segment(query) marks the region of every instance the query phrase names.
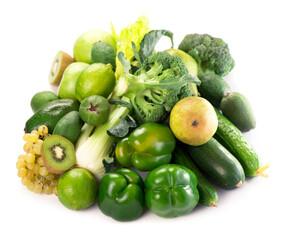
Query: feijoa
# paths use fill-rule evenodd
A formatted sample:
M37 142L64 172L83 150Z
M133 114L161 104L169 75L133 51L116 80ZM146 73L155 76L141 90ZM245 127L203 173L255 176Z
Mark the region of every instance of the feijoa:
M32 97L31 102L30 104L33 111L34 112L35 112L44 105L54 100L58 100L59 98L56 94L50 91L42 91L37 93Z
M62 136L58 135L51 135L45 139L42 145L42 150L41 150L43 162L44 162L44 165L49 172L56 174L60 174L71 168L75 163L76 161L75 149L73 143L66 138Z
M81 118L84 122L90 124L88 125L96 126L100 125L106 122L108 119L110 111L110 104L109 104L107 99L101 96L97 95L93 95L93 96L88 97L83 100L80 105L79 111Z
M92 63L98 63L111 64L114 70L115 70L116 66L116 52L115 50L109 43L101 41L94 44L91 51L91 59Z

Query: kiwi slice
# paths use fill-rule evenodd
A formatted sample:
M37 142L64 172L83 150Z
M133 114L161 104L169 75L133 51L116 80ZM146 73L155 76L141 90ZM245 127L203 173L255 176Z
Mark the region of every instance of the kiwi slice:
M68 54L62 51L59 51L56 55L51 66L51 68L49 74L49 83L52 85L54 85L58 86L62 78L64 72L68 65L69 65L74 62L74 58L72 57Z
M56 174L60 174L71 168L75 163L76 161L75 149L73 143L66 138L62 136L58 135L51 135L45 139L42 145L42 157L44 164L44 165L49 172Z

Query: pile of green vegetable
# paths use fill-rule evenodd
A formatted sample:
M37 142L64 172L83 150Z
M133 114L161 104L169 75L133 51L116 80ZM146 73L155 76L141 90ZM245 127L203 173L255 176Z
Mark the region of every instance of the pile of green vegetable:
M48 130L49 137L44 138L41 151L44 166L50 173L59 174L58 187L58 197L61 203L68 208L77 210L90 207L97 198L99 209L106 215L118 221L130 221L138 218L143 214L145 205L156 215L167 218L184 215L192 211L198 203L208 206L217 206L218 196L213 184L228 190L242 187L246 177L265 176L263 166L254 149L242 132L255 128L256 123L253 111L246 97L239 93L233 92L228 84L223 78L233 69L235 64L227 44L222 39L213 37L207 34L187 34L179 45L178 49L174 49L173 33L166 30L150 30L147 17L143 16L134 23L129 25L117 34L113 26L111 34L98 30L92 30L81 35L75 42L73 57L61 51L56 55L50 71L49 80L50 84L58 86L58 94L46 90L33 95L31 106L34 113L26 122L25 133L30 134L43 126ZM194 100L201 100L215 117L213 124L216 133L200 144L188 144L175 134L170 124L174 115L170 114L177 103L188 98ZM171 40L171 47L165 51L157 52L155 48L159 40L165 36ZM202 121L194 120L191 126L202 137L207 133L200 129ZM207 110L193 108L197 112L207 114ZM146 176L143 181L140 172L144 172ZM210 119L205 119L208 125Z

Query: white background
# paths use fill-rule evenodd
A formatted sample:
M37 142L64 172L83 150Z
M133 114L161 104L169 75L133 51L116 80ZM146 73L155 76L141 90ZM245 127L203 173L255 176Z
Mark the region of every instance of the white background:
M0 28L1 110L1 176L0 214L1 222L0 239L149 239L281 239L281 202L281 116L281 69L282 44L281 31L281 8L278 1L177 1L99 1L11 1L0 2ZM236 63L235 68L226 79L234 91L239 91L247 96L253 107L257 120L257 128L246 134L265 164L270 162L269 179L260 178L248 179L240 189L225 191L218 189L219 197L218 208L198 206L190 215L169 219L160 218L147 211L136 221L125 223L115 221L101 213L96 204L87 210L73 211L66 209L55 196L37 195L29 191L20 183L15 165L18 155L22 153L24 123L32 114L29 104L32 96L38 91L49 90L48 79L49 68L57 51L62 50L71 54L74 42L79 35L90 29L102 29L109 32L111 20L118 30L135 21L141 14L146 14L149 19L151 29L166 29L174 32L175 48L187 33L206 33L222 38L228 43ZM169 41L163 40L158 47L170 48Z

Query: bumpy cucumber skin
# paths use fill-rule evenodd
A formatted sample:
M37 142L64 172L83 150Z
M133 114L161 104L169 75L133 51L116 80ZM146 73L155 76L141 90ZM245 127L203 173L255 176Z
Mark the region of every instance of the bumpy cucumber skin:
M42 107L28 119L25 125L25 133L29 133L33 130L37 130L41 125L44 125L48 127L48 133L52 134L55 127L58 122L63 116L72 111L78 111L79 107L79 103L77 100L69 99L59 99L48 103Z
M173 153L173 158L172 158L174 163L184 166L193 171L197 178L198 182L197 186L199 193L200 196L199 203L205 206L216 206L218 201L218 194L214 187L210 184L210 182L206 179L198 168L191 159L188 154L187 151L185 151L181 145L177 145Z
M204 75L200 78L201 82L200 86L198 88L200 93L202 97L208 100L211 104L217 108L219 108L223 96L231 92L230 86L226 83L224 79L217 75L213 74L207 74L205 75Z
M256 127L256 120L250 103L246 97L240 93L236 92L232 92L234 93L226 94L221 101L220 108L224 116L226 116L237 128L243 132L246 132Z
M71 111L61 118L54 128L53 134L60 135L68 139L74 144L75 144L81 132L81 130L84 124L85 123L81 120L80 115L78 111Z
M245 180L245 176L244 171L238 160L224 147L214 138L211 138L208 142L202 145L198 146L191 146L187 145L188 152L190 156L202 172L206 174L215 184L224 189L229 190L237 188L241 186Z
M256 152L253 147L241 131L229 120L224 116L216 109L215 109L218 119L218 127L214 137L230 151L238 160L241 164L244 170L246 176L251 177L255 177L259 175L257 172L258 169L261 168L261 163L259 158Z

